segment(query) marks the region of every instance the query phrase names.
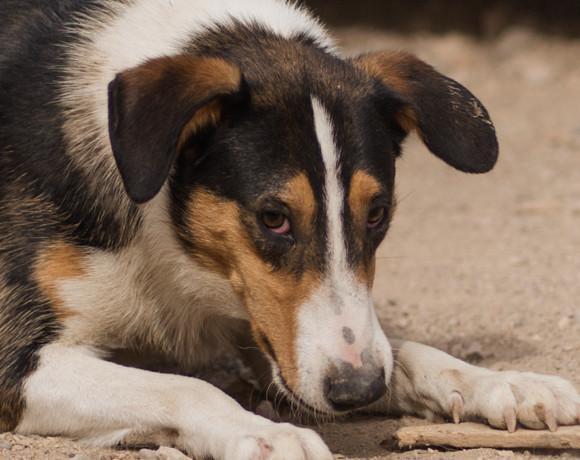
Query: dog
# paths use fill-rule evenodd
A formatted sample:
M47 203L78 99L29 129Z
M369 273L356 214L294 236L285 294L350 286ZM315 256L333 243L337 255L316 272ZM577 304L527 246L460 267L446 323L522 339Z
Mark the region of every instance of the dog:
M396 164L405 137L414 130L433 154L460 171L483 174L493 168L499 152L495 131L485 107L464 87L408 53L377 52L344 59L319 21L305 9L282 0L3 0L0 8L0 429L26 434L67 436L100 446L113 446L131 435L158 430L171 431L174 445L194 456L221 459L332 459L330 451L314 431L268 420L246 410L211 384L194 378L144 370L117 363L110 357L123 350L140 354L149 349L188 370L211 362L219 351L235 350L240 340L251 340L270 365L272 382L296 407L321 414L340 414L366 407L397 413L462 420L481 419L500 429L516 430L517 424L539 429L579 423L580 399L573 385L559 377L517 372L498 372L472 366L433 348L410 342L388 340L379 325L371 297L376 250L386 234L395 207L394 184Z

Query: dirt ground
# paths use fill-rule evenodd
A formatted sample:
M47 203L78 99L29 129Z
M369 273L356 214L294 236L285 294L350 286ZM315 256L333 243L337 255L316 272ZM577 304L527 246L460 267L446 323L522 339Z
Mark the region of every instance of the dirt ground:
M414 139L408 141L404 158L399 162L398 193L400 202L391 231L379 252L375 293L378 313L389 334L435 345L459 357L496 369L516 369L560 374L580 386L580 104L580 42L541 37L522 30L512 30L493 41L482 43L459 35L411 37L392 36L360 30L341 30L338 34L346 51L392 48L411 50L472 90L488 108L497 126L502 156L495 171L485 176L468 176L451 169L433 157ZM385 442L397 427L412 420L359 419L318 428L339 459L425 459L462 458L472 459L550 457L551 453L498 451L483 449L467 451L417 450L397 453ZM138 451L84 449L74 443L57 439L28 438L6 434L0 436L0 459L35 459L118 460L142 458ZM568 452L562 456L573 457L580 453Z

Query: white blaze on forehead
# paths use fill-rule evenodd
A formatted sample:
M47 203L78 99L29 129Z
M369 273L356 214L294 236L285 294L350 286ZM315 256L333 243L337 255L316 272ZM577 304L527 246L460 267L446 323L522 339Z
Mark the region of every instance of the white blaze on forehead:
M343 226L344 201L344 190L341 184L340 173L339 153L335 143L334 128L329 114L318 99L312 97L312 104L314 116L315 130L321 151L325 170L325 193L327 220L328 254L329 274L332 281L338 281L337 278L343 276L348 272L348 268Z
M341 173L340 152L335 139L335 131L330 114L317 98L312 97L315 130L325 169L325 208L327 220L327 271L321 287L304 307L301 317L305 320L328 326L328 341L322 348L329 352L337 349L336 341L339 340L341 346L346 344L342 332L346 326L353 332L354 342L350 348L357 349L367 345L371 333L372 300L368 287L357 280L348 262L344 225L345 201L345 191L342 184Z

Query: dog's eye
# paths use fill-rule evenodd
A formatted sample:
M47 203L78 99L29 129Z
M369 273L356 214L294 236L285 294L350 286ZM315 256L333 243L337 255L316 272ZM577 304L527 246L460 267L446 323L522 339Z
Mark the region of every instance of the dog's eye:
M367 221L367 228L372 229L378 227L384 220L386 215L386 211L385 207L377 207L370 210Z
M261 217L264 225L271 231L277 234L281 235L285 235L290 233L291 227L289 219L285 215L281 213L273 212L264 212Z

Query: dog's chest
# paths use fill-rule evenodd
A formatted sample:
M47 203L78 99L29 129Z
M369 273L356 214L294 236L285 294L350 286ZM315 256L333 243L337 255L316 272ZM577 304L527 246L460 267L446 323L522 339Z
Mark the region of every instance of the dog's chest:
M136 245L115 254L99 251L91 254L84 260L85 274L81 277L60 281L59 289L64 307L69 312L61 340L65 342L89 344L102 349L137 349L145 347L151 348L185 366L196 365L210 359L214 352L222 349L232 338L238 322L246 319L243 309L226 280L200 268L186 255L178 251ZM165 256L158 255L157 250L165 251Z

